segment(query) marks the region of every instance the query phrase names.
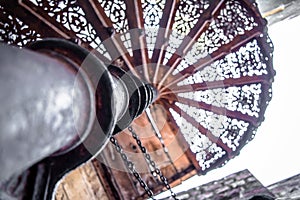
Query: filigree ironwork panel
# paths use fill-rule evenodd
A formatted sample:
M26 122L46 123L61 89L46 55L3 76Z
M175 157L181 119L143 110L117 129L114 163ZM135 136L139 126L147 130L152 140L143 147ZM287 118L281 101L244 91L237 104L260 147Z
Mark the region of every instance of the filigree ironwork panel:
M37 40L39 38L41 38L41 34L36 30L28 24L25 23L20 19L13 14L15 13L10 13L3 8L5 7L0 6L0 11L2 14L0 25L0 41L3 41L8 43L9 44L15 44L20 46L24 46L27 44Z
M89 22L83 9L78 5L76 0L36 0L23 0L24 4L31 5L26 1L29 1L36 6L39 13L47 14L50 18L74 33L78 39L88 43L91 47L96 48L101 52L99 53L105 54L106 51L103 46L98 46L102 43L100 39L91 23Z
M203 13L208 8L210 4L209 1L205 0L198 1L192 0L183 0L179 2L179 3L177 11L175 15L174 24L173 22L172 31L170 36L168 39L169 44L166 50L166 54L163 63L165 65L170 58L175 52L182 42L182 41L188 34L195 25Z
M174 74L186 68L190 65L192 65L202 58L208 56L214 52L219 50L222 46L231 42L239 35L244 35L248 31L252 30L259 25L257 23L252 16L250 17L249 11L245 8L237 1L226 1L225 6L220 9L220 14L215 18L214 18L206 31L202 33L198 40L195 43L190 50L184 57L182 61L174 72ZM222 49L223 51L227 49Z
M203 171L207 170L208 168L220 158L226 155L226 151L225 151L220 147L212 141L206 136L202 133L194 126L184 118L180 116L180 114L175 111L171 108L170 107L170 111L174 118L177 124L180 128L181 132L189 144L192 152L195 153L196 159L199 163L199 165Z
M153 2L154 1L148 0L142 0L143 14L144 22L144 26L145 30L148 53L148 54L151 59L153 51L153 50L155 46L157 34L158 32L160 19L162 18L163 12L166 2L166 0L162 0Z
M123 42L128 52L132 55L132 48L130 34L127 32L129 31L128 20L126 14L126 5L124 0L118 0L114 1L106 0L99 0L99 2L104 10L104 11L107 16L111 21L114 29L115 29L117 33L121 33L121 37L120 38Z
M262 92L261 88L261 84L250 84L252 85L235 86L224 88L209 89L202 91L198 91L186 93L179 93L178 96L188 98L196 101L200 101L205 103L211 105L228 109L234 111L236 110L244 114L249 114L247 115L258 117L260 109L259 110L260 104L260 96L259 96Z
M235 119L222 115L216 114L212 111L200 110L198 108L191 106L186 105L181 103L177 103L178 107L180 107L182 111L183 111L192 117L205 128L212 133L215 137L219 138L226 144L227 144L234 152L239 145L239 142L242 137L246 132L248 128L249 124L249 123L242 120Z
M128 20L126 16L126 5L124 0L111 1L107 0L99 0L99 2L104 10L109 19L112 21L113 25L113 26L117 32L124 33L129 30L128 24Z
M178 85L186 85L190 84L207 82L219 80L224 80L230 78L238 78L248 76L256 76L269 74L267 67L267 63L263 60L264 56L261 51L259 46L257 40L254 39L245 45L241 47L235 52L230 53L223 58L218 60L195 73L191 76L178 83Z
M206 43L208 53L210 54L221 46L226 44L233 40L237 35L243 35L247 31L249 31L258 26L258 25L254 18L247 9L243 7L241 3L237 1L227 1L225 4L225 8L221 9L219 14L212 22L205 34L208 39L204 39L209 43Z

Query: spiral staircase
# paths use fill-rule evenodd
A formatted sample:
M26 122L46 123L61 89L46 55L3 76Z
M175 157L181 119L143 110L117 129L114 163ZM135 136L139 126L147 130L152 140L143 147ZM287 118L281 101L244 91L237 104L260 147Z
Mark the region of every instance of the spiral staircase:
M119 68L152 86L157 93L152 105L130 124L140 141L170 184L174 186L196 174L204 175L211 170L221 167L237 155L244 146L254 138L257 129L264 120L264 114L272 95L271 88L274 74L272 59L273 45L267 33L266 20L261 17L256 4L253 0L139 0L135 1L127 0L110 1L106 0L90 0L86 1L72 0L12 0L8 1L0 1L0 40L8 44L26 48L34 42L49 38L59 38L67 40L86 49L102 61ZM130 199L147 198L147 193L133 174L129 172L124 161L112 143L108 143L102 152L86 165L96 173L104 188L111 188L105 192L110 199ZM129 130L125 129L114 135L124 152L135 165L148 187L156 194L164 190L166 186L157 174L153 173L153 165L150 164ZM63 193L63 185L58 187L59 193L57 197ZM75 158L77 153L71 154Z

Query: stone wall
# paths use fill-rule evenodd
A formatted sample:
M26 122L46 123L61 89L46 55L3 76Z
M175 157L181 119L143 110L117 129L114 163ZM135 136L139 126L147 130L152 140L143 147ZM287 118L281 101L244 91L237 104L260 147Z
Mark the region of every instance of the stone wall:
M269 191L270 191L275 195L276 199L300 199L300 174L297 175L292 177L268 186Z
M216 200L246 200L250 199L255 196L260 195L269 197L274 198L274 196L247 170L244 170L237 173L228 176L222 179L211 182L197 187L184 192L178 193L178 199L195 200L207 200L211 199ZM167 200L168 198L163 199Z

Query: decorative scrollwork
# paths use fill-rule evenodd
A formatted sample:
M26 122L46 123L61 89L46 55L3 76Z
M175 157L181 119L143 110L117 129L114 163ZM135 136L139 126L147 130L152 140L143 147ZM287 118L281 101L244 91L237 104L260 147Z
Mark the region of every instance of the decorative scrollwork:
M253 16L250 15L248 10L242 6L242 4L238 1L227 1L224 7L220 12L216 19L212 22L206 33L207 38L207 42L208 52L210 54L221 46L226 44L233 40L236 36L245 34L246 31L249 31L258 26L258 25Z
M180 128L181 132L189 144L190 146L191 151L196 154L196 159L199 163L199 165L203 171L204 171L210 168L210 166L214 163L220 158L226 155L226 151L225 151L220 147L216 144L212 142L209 138L205 136L205 134L199 132L199 130L190 123L187 120L180 116L180 114L175 111L171 108L170 107L170 111L175 120L177 124Z
M178 9L175 16L175 20L173 26L173 30L176 30L177 33L185 35L193 28L199 19L201 15L209 6L209 1L205 0L182 0L184 1L180 1Z
M195 25L200 18L202 13L209 7L209 1L205 0L198 1L194 0L184 0L180 1L178 9L175 15L174 23L172 27L172 32L169 39L169 44L166 50L166 54L163 63L166 64L167 62L174 53L181 43L184 38L190 31Z
M188 53L184 56L183 60L179 65L174 73L175 74L180 71L195 63L200 59L205 57L211 54L222 47L222 46L231 42L239 35L244 35L246 32L251 30L258 26L258 24L246 8L244 8L240 2L231 0L226 2L225 7L221 9L219 14L212 22L208 28L199 38Z
M249 123L242 120L235 119L228 117L224 115L215 114L214 112L196 108L196 107L186 105L181 103L177 103L178 107L192 117L205 128L209 131L216 137L221 139L223 143L227 144L229 148L230 148L234 151L236 150L239 145L240 140L248 129L249 125Z
M42 36L35 29L29 25L24 23L21 19L17 18L13 13L8 13L1 5L0 7L0 12L2 12L1 20L0 25L0 41L4 41L9 44L15 44L19 46L24 46L29 43L35 41Z
M163 10L165 6L166 0L159 0L155 1L147 0L142 0L142 4L144 21L144 27L148 29L149 28L159 28L159 22L162 17L163 13Z
M122 33L124 33L128 31L129 29L128 24L128 20L126 16L126 5L124 1L125 0L117 0L113 1L105 0L99 0L101 6L104 10L109 19L112 21L113 25L117 32Z
M223 80L230 78L238 78L248 76L256 76L269 74L267 68L267 64L264 59L264 55L263 55L256 39L255 39L240 48L235 52L230 53L223 58L218 60L195 73L177 84L180 85L186 85L195 83L199 83Z
M116 32L121 33L120 37L126 48L130 54L131 56L132 54L132 48L130 34L127 32L129 31L128 20L126 14L126 5L124 0L118 0L114 1L106 0L99 0L99 2L104 10L105 13L112 23L113 27L116 31Z
M144 21L144 25L146 37L147 46L148 50L148 54L151 59L154 48L158 32L160 19L162 18L163 12L166 2L166 0L150 1L152 0L142 0L143 14Z
M207 104L227 109L233 111L237 111L250 116L258 117L260 110L260 94L262 93L261 84L254 84L239 86L234 86L225 88L207 89L209 90L191 92L185 93L179 93L178 96L194 100L198 102L203 102Z
M98 37L94 28L88 21L85 13L81 7L77 4L77 0L28 0L32 3L40 9L38 10L43 10L43 12L47 13L49 17L53 19L60 24L63 24L64 27L74 32L78 38L85 42L89 43L91 47L96 48L102 43L99 37Z

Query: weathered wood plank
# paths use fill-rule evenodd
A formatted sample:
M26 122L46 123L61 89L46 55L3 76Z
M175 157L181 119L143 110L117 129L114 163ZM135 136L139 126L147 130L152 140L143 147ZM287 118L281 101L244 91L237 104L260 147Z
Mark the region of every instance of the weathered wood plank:
M100 180L98 179L96 171L91 162L88 162L80 167L73 171L65 177L64 178L60 184L57 190L56 196L56 200L83 200L81 199L97 200L101 199L102 200L109 200L109 199Z

